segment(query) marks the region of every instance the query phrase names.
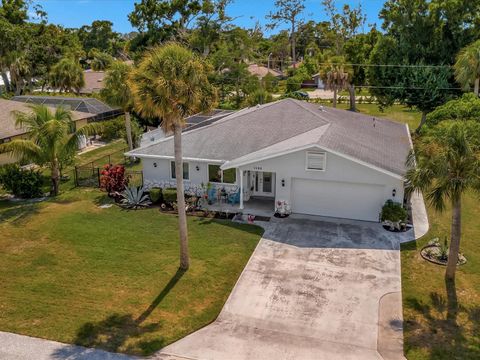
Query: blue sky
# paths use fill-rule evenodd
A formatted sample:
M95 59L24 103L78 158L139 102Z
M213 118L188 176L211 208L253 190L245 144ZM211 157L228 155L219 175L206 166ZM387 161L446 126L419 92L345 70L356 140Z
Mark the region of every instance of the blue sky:
M49 22L62 25L66 27L79 27L83 25L88 24L95 20L109 20L113 22L115 30L119 32L128 32L133 30L127 18L128 14L133 10L134 4L137 0L37 0L36 2L42 5L47 12L49 17ZM274 0L234 0L234 3L229 6L228 11L229 16L236 17L235 23L240 26L245 27L252 27L258 20L263 26L266 22L265 17L273 8ZM367 23L379 23L378 14L385 0L337 0L337 4L339 7L346 3L355 6L361 1L368 18ZM320 5L321 0L305 0L306 5L305 18L319 21L325 19L325 15Z

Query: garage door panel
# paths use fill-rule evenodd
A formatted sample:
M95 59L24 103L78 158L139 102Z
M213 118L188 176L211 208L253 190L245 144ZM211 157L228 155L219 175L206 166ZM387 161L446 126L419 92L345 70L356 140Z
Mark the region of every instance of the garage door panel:
M302 179L293 179L292 184L292 210L296 213L363 220L372 221L378 221L379 213L384 202L384 185L378 185L325 181Z

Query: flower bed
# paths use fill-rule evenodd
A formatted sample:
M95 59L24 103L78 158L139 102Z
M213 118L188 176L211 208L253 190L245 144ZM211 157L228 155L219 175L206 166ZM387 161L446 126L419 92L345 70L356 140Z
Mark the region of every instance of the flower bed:
M423 259L435 264L439 265L446 266L448 261L448 248L445 243L443 245L439 243L438 238L436 238L429 242L426 246L421 249L420 253ZM460 253L458 260L457 265L464 265L467 261L464 255Z

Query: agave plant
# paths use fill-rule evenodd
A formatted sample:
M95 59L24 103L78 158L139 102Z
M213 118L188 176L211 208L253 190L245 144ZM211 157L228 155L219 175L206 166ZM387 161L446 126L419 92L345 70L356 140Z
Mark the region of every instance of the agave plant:
M122 195L121 205L126 208L131 209L135 209L144 208L150 206L151 202L149 198L149 195L145 193L143 187L127 187L121 195Z

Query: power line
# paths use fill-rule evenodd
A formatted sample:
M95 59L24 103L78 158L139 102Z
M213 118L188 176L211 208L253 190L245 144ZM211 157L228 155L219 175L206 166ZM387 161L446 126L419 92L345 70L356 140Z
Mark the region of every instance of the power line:
M336 65L350 66L361 67L390 67L413 68L452 68L452 65L430 65L414 64L416 65L410 64L381 64L359 63L333 63ZM259 59L263 64L263 60L266 63L271 62L269 63L279 62L285 64L293 64L294 62L290 60L286 60L272 59L269 60ZM332 63L322 62L317 65L332 65ZM296 61L296 65L301 65L301 62Z

